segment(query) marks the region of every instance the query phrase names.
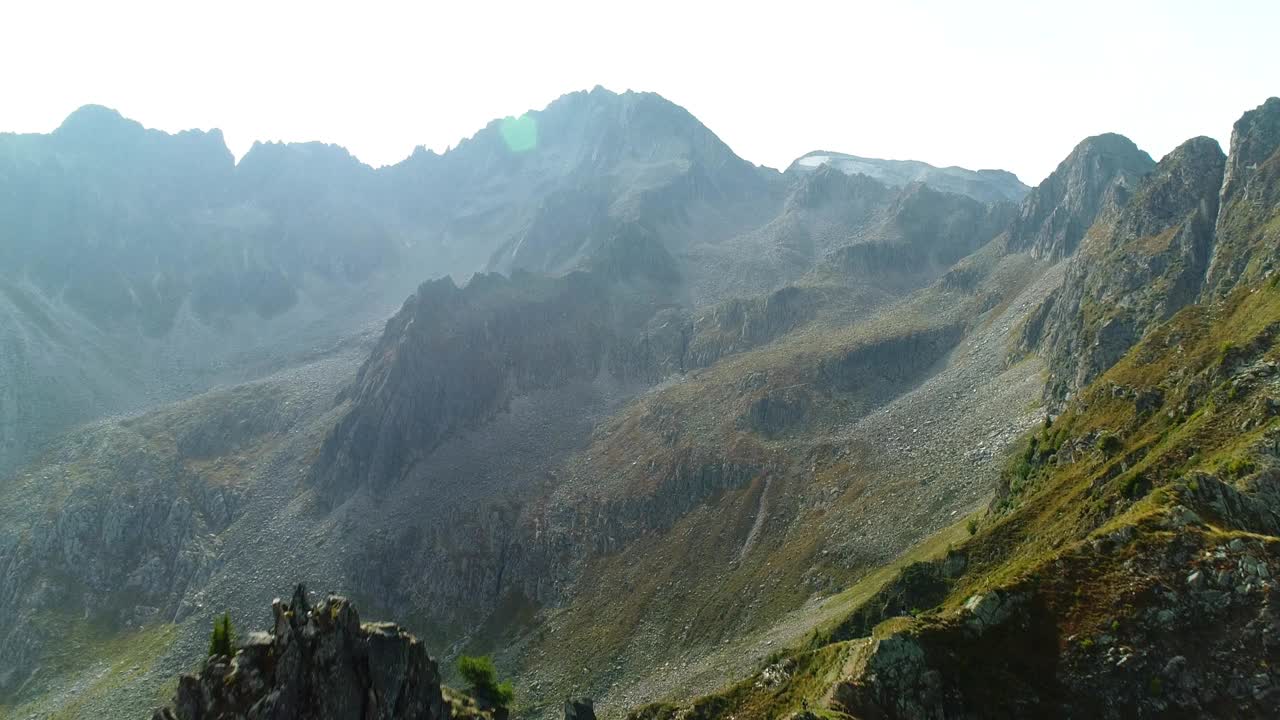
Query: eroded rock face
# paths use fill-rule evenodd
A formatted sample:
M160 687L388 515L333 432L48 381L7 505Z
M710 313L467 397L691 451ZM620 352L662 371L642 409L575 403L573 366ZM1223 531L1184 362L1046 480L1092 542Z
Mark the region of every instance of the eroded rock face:
M1234 126L1221 197L1221 212L1216 223L1216 244L1205 284L1205 294L1212 297L1224 294L1241 281L1257 280L1280 268L1280 252L1277 248L1280 231L1275 219L1280 212L1280 98L1272 97L1257 108L1245 113Z
M1199 137L1188 141L1164 157L1153 172L1138 184L1130 201L1118 215L1098 221L1073 259L1062 288L1049 300L1042 317L1028 323L1027 332L1044 338L1028 340L1047 350L1051 373L1048 393L1057 401L1081 388L1120 359L1148 329L1197 300L1213 247L1214 223L1218 213L1218 195L1226 159L1214 139Z
M509 406L514 397L605 377L621 382L650 382L680 359L660 356L666 347L683 351L682 343L662 342L660 332L649 333L645 327L655 308L643 298L629 297L597 273L577 272L557 279L518 273L509 279L496 274L477 276L462 289L447 278L423 284L385 328L384 334L348 392L351 406L326 439L312 475L325 490L344 492L363 484L378 489L398 481L413 464L455 433L479 426Z
M273 603L274 628L268 633L253 633L233 658L211 657L198 674L181 676L173 705L156 711L153 720L238 720L242 718L320 720L438 720L452 716L442 696L438 666L418 640L393 623L361 623L357 611L344 597L330 596L314 608L308 602L305 590L299 585L291 603Z
M1071 255L1095 219L1106 209L1122 207L1138 180L1153 168L1155 162L1128 139L1117 134L1104 134L1083 140L1047 179L1029 193L1010 231L1009 248L1016 251L1028 250L1039 257L1055 259Z

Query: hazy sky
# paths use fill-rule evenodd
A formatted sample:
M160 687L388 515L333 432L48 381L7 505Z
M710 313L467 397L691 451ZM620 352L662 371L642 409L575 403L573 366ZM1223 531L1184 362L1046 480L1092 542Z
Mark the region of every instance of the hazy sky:
M0 130L47 132L80 104L104 103L150 127L171 130L219 127L238 156L256 139L319 140L341 144L373 166L397 162L419 144L441 151L495 118L541 107L563 93L594 86L655 91L688 108L740 154L753 162L782 167L799 154L818 148L878 157L919 159L940 165L1007 168L1034 185L1084 136L1109 131L1124 133L1157 158L1188 137L1206 133L1227 144L1231 125L1243 111L1280 92L1280 55L1276 55L1280 2L1131 2L1127 0L1053 2L744 2L462 2L245 2L8 0L0 10Z

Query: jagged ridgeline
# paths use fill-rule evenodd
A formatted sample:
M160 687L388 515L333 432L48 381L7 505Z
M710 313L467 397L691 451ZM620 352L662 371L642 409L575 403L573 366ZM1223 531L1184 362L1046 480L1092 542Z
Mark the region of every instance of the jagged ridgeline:
M0 136L0 183L11 183L0 289L5 370L59 382L0 387L0 420L14 470L0 476L0 674L0 712L22 717L142 717L166 702L177 718L261 713L326 717L477 717L497 710L460 691L459 657L488 657L514 687L513 717L677 718L880 717L1266 717L1275 704L1280 513L1276 365L1280 101L1270 100L1237 122L1227 155L1211 139L1193 138L1157 162L1118 134L1087 138L1035 189L1008 175L815 151L782 173L745 163L687 112L655 95L595 90L489 126L443 156L421 150L399 165L373 171L328 145L260 145L234 165L216 133L164 135L91 107L49 136ZM302 579L336 593L275 605L269 634L242 633L236 656L205 659L215 617L251 631L276 593ZM359 623L353 604L400 626Z

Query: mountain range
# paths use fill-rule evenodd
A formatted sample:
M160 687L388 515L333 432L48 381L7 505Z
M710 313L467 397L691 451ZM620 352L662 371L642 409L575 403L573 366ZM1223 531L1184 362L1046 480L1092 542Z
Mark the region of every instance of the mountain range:
M1278 694L1280 531L1280 336L1280 99L1270 99L1238 120L1227 153L1209 138L1192 138L1158 161L1118 134L1087 137L1034 189L1004 171L943 168L815 150L781 172L744 161L686 111L656 95L595 89L489 125L442 156L421 149L400 164L372 170L335 145L257 143L237 164L217 131L165 134L88 105L49 135L0 135L0 642L0 709L19 717L137 717L177 696L177 717L199 717L189 693L307 629L277 603L270 638L258 636L228 666L175 682L203 659L209 626L226 610L244 627L301 581L352 599L295 598L291 607L395 618L403 629L317 621L343 647L386 642L430 650L399 683L428 689L422 717L469 703L446 688L458 655L491 655L516 685L515 717L560 717L567 697L590 696L602 718L890 717L1268 717Z

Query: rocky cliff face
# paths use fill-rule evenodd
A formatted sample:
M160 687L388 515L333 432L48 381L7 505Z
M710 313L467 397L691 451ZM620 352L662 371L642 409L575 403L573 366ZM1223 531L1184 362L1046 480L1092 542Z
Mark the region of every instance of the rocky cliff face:
M1048 388L1049 398L1059 403L1116 362L1145 333L1183 307L1207 298L1220 298L1239 284L1259 281L1273 271L1274 224L1280 197L1280 176L1273 172L1280 146L1280 100L1274 99L1247 113L1235 124L1231 156L1224 156L1214 140L1194 137L1169 154L1140 182L1123 208L1100 216L1068 269L1064 285L1029 319L1021 342L1024 348L1039 347L1049 355L1052 376Z
M603 273L576 272L556 279L519 272L509 279L496 274L476 276L465 288L459 288L448 278L424 284L388 324L382 338L348 392L349 409L326 440L315 466L314 478L323 488L336 489L368 485L375 489L397 482L420 460L453 434L476 428L509 407L514 398L541 391L554 391L573 382L590 383L605 376L620 384L654 382L665 369L679 367L683 350L680 337L662 338L664 328L657 328L652 340L645 327L655 309L653 303L626 295Z
M933 269L931 275L926 275L925 268L916 267L921 274L932 279L1003 231L1015 216L1015 207L1009 202L982 204L964 196L937 191L922 183L914 183L904 187L885 211L881 220L862 237L868 240L900 244L920 252L927 267Z
M1216 224L1216 239L1211 266L1205 284L1205 293L1214 296L1222 295L1241 279L1252 280L1267 276L1277 268L1277 240L1280 236L1280 152L1280 98L1273 97L1257 108L1245 113L1234 126L1226 172L1221 193L1222 209Z
M1140 178L1153 168L1155 162L1128 139L1115 133L1084 139L1072 152L1044 181L1027 195L1011 228L1008 248L1017 251L1029 251L1038 257L1056 259L1071 255L1099 214L1123 206Z
M1027 324L1028 342L1035 343L1039 333L1050 364L1049 394L1058 401L1084 386L1121 358L1147 330L1198 299L1214 243L1213 227L1218 214L1218 197L1226 159L1215 141L1203 137L1189 140L1166 156L1134 189L1132 197L1119 213L1096 224L1070 264L1063 286Z

